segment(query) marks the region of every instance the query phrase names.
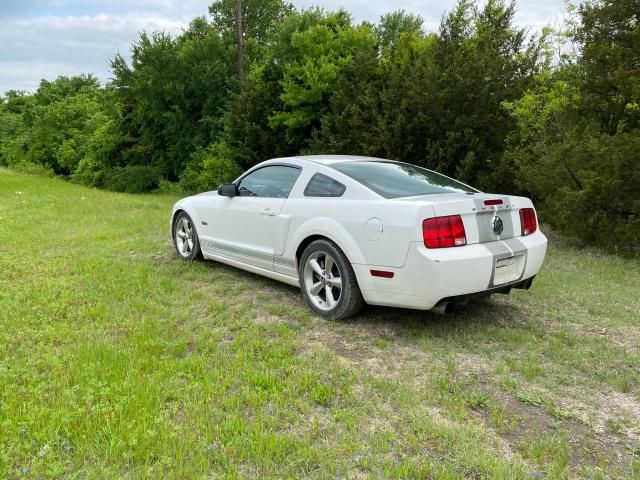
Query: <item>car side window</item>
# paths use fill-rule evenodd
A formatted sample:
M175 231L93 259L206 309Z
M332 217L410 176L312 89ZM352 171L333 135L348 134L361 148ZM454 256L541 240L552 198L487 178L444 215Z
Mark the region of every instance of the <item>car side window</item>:
M250 173L241 179L238 185L239 196L251 196L273 198L287 198L293 186L301 171L299 168L280 165L274 165L261 168Z
M346 189L346 187L341 183L327 176L320 173L315 173L305 188L304 192L304 196L309 197L339 197L343 195Z

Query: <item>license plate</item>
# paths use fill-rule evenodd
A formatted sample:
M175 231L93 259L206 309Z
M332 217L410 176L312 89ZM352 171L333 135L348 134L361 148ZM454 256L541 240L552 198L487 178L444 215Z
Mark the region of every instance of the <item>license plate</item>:
M494 272L493 285L500 285L518 280L522 275L525 262L525 255L522 254L500 258L496 260L494 267Z

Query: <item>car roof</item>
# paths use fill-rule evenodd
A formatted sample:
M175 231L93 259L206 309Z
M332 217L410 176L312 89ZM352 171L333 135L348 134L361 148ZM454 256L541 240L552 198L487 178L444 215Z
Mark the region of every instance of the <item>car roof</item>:
M301 156L296 156L283 158L273 159L270 161L285 161L289 160L300 161L307 161L325 165L329 165L341 162L363 161L376 162L388 162L389 160L379 158L362 156L348 155L303 155Z

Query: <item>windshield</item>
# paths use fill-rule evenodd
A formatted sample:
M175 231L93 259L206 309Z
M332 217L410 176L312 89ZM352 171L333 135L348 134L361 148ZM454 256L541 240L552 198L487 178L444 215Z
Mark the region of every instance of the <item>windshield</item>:
M395 198L446 193L475 193L479 191L446 176L424 168L399 162L358 161L356 162L342 162L329 165L334 169L350 177L386 198Z

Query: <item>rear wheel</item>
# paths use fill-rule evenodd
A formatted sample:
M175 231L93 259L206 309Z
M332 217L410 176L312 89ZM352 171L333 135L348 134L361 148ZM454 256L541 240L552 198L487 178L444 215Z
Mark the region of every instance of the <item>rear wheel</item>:
M303 252L299 265L300 286L307 304L317 314L327 319L341 319L350 317L358 313L364 305L364 301L358 286L355 274L346 256L334 243L327 240L315 240Z
M180 212L176 217L174 221L173 232L173 240L176 250L182 259L188 261L192 261L199 257L201 252L200 251L199 239L192 220L188 214L184 212Z

